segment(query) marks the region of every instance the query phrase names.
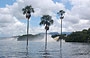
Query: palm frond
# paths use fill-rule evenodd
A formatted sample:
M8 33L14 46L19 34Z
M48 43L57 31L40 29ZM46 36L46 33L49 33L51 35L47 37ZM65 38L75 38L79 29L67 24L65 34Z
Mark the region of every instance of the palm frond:
M33 7L32 9L31 7L32 12L34 13L35 12Z
M46 22L42 21L41 20L40 25L45 25L45 23Z
M62 15L66 12L62 10L61 10L56 14L61 15Z
M50 23L53 24L53 22L55 21L51 20Z
M32 8L31 4L30 6L26 6L26 7L22 9L23 13L24 14L29 13L27 14L31 14L32 11L34 14L34 8Z
M51 26L49 25L53 24L53 21L51 16L49 15L43 15L41 18L40 26L41 25L46 25Z

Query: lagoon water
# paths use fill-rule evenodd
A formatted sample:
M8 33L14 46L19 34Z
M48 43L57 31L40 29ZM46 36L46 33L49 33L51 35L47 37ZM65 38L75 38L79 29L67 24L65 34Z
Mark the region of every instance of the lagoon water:
M49 55L43 55L44 52L45 54L44 49L44 42L45 36L44 38L39 40L35 40L29 41L29 45L28 49L29 47L28 54L27 56L26 45L26 41L17 41L17 38L2 38L4 39L0 38L0 58L61 58L60 55L61 55L60 52L60 43L51 38L49 34L48 36L48 44L47 53L48 51ZM88 43L80 43L66 42L63 40L62 43L62 58L90 58L90 44Z

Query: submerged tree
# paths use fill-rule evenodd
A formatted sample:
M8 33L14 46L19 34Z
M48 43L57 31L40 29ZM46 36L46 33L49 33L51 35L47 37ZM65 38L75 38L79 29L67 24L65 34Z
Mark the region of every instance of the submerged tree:
M60 48L61 46L62 42L61 44L62 34L62 19L64 18L63 13L64 15L65 11L61 10L56 14L60 15L61 23L61 37L59 38L60 40Z
M26 7L22 9L24 15L26 15L27 21L27 44L26 48L28 51L28 40L29 28L29 20L31 16L31 13L34 13L34 8L32 8L31 4L30 6L26 6Z
M41 25L45 25L46 34L45 45L45 52L47 52L47 31L49 30L49 26L53 24L53 21L51 16L49 15L43 15L41 18L40 26Z
M61 36L59 37L60 41L60 52L61 56L60 57L62 58L61 48L62 46L62 19L64 18L63 13L64 15L65 11L61 10L56 14L60 15L61 23Z

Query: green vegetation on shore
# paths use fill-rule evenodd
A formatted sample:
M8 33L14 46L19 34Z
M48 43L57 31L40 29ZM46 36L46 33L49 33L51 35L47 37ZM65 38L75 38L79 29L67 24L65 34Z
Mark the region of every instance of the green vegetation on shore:
M84 29L85 30L73 32L66 37L65 41L68 42L90 42L90 27L88 30Z
M73 33L67 34L62 34L62 39L63 39L67 42L90 42L90 27L89 29L85 29L81 31L71 32ZM50 37L55 38L57 38L59 35L59 39L57 40L58 42L60 38L61 40L61 35L59 34L55 34Z

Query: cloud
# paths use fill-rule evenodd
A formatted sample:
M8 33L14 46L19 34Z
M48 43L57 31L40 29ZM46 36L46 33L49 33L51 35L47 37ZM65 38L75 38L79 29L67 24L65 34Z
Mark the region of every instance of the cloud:
M90 15L89 17L90 14L87 12L90 12L90 2L89 4L90 0L77 0L79 1L75 0L69 0L73 6L71 10L72 15L76 18L73 19L75 19L79 22L77 24L73 24L73 27L71 28L75 28L75 31L78 30L86 29L90 27L88 23L90 20ZM76 19L77 18L79 19ZM82 22L83 22L83 23L82 24Z
M89 20L90 16L89 17L90 14L87 12L90 12L90 2L89 4L90 0L78 0L80 1L74 0L70 0L72 5L73 5L72 10L71 10L73 14L80 16L81 19L85 19Z
M12 10L11 9L12 7L8 5L9 6L7 6L4 8L0 8L0 36L11 36L24 34L26 33L25 29L26 31L26 27L25 23L20 22L17 18L17 17L12 14ZM10 9L10 7L11 7L11 8ZM16 13L16 12L15 11L15 13Z
M86 0L84 1L84 0L79 0L78 2L77 0L68 0L70 4L71 3L72 6L70 10L69 9L65 9L65 12L66 12L64 16L65 18L63 19L63 30L65 32L66 31L66 32L79 31L84 29L88 29L90 27L89 23L90 24L89 22L90 22L90 16L89 15L90 15L89 11L90 12L90 3L89 2L90 2L90 0ZM60 26L57 25L53 26L53 29L54 29L54 27L57 28L56 30L60 30ZM67 3L67 1L64 0L63 2L63 4L64 2ZM59 25L60 25L60 20L56 20L59 21L58 23L59 23ZM55 26L56 26L56 27ZM58 26L58 27L57 26Z
M20 21L26 19L24 15L22 13L22 8L23 8L27 5L33 5L31 6L35 9L35 13L31 15L34 17L38 17L38 16L40 17L45 14L47 14L51 15L54 21L54 24L50 26L50 30L47 32L60 32L60 28L61 30L60 25L61 25L60 20L58 15L57 17L57 12L62 9L65 10L66 13L64 15L65 18L63 20L63 31L70 32L70 31L74 31L81 30L85 28L86 29L90 27L89 25L90 25L89 21L90 22L89 18L90 20L90 12L89 14L90 10L90 0L84 0L86 1L82 0L74 0L62 1L63 3L60 2L53 2L53 0L18 0L14 3L12 4L14 5L6 5L6 7L2 8L0 8L0 35L12 35L10 36L15 35L27 34L26 33L26 22L22 22ZM29 31L31 32L29 33L34 33L45 32L44 27L45 26L36 26L38 27L34 26L36 27L32 26L34 27L31 26ZM68 3L68 2L72 5L71 9L64 8L67 6L64 3ZM32 17L31 20L33 20Z
M64 9L64 5L61 3L56 2L55 4L52 0L43 0L41 3L41 0L18 0L14 3L12 4L14 5L6 5L6 7L4 8L0 8L0 16L1 14L0 23L0 27L3 27L1 28L0 29L0 34L7 35L14 35L25 34L26 32L26 23L23 23L19 20L25 19L24 15L22 13L22 7L23 9L26 5L30 5L31 4L33 8L34 6L35 12L35 13L31 15L36 16L41 16L45 14L48 14L53 16L56 15L52 12L54 11L58 11L60 9ZM43 28L39 27L31 27L30 29L30 33L35 33L44 32L44 26Z
M5 36L13 36L18 35L25 34L26 30L25 32L26 28L25 29L26 25L23 23L22 23L16 19L17 18L10 15L1 15L0 22L0 35Z

